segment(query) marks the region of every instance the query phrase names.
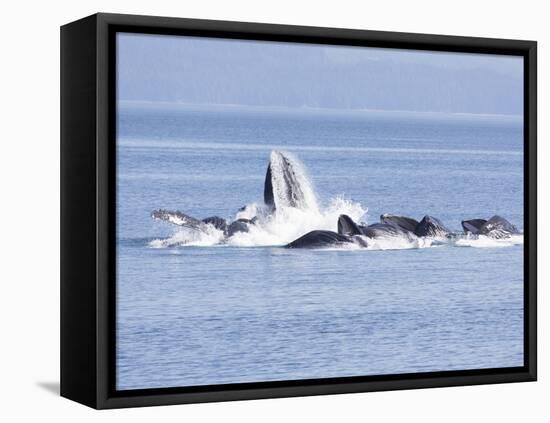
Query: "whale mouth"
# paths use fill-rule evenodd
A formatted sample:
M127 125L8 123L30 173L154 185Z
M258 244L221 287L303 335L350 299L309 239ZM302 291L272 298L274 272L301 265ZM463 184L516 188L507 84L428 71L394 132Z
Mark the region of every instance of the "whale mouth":
M288 152L272 151L270 155L270 162L267 169L264 186L264 203L274 211L283 208L295 208L306 211L318 211L318 202L311 182L303 165L298 159Z
M230 219L214 216L198 219L181 212L162 209L155 210L150 214L154 219L172 224L176 229L169 238L151 240L148 245L154 248L226 246L231 247L277 247L327 249L360 249L377 250L423 248L441 245L483 247L509 246L523 244L523 235L509 222L499 216L494 216L488 221L477 219L462 222L463 226L469 223L486 223L479 228L480 235L464 229L465 235L461 237L451 232L436 218L427 215L419 222L412 218L387 213L380 216L380 221L369 225L363 219L368 210L359 203L340 196L331 198L321 207L318 202L313 186L302 163L292 154L280 151L271 151L264 186L264 204L252 202L242 207ZM417 226L422 226L423 233L418 233Z

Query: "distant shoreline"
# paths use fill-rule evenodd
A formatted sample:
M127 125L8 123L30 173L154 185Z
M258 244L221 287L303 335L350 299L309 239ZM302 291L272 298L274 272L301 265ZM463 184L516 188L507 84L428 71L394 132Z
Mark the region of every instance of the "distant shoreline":
M163 108L175 108L203 110L207 108L212 109L254 110L261 111L299 112L322 113L340 113L345 114L349 113L390 114L417 115L426 116L434 115L439 116L457 116L487 118L495 118L517 120L523 119L523 115L519 114L500 114L438 111L391 110L381 109L361 109L327 108L306 106L298 107L274 106L266 106L223 103L195 103L179 102L136 100L118 100L118 106L129 107L149 107L162 109Z

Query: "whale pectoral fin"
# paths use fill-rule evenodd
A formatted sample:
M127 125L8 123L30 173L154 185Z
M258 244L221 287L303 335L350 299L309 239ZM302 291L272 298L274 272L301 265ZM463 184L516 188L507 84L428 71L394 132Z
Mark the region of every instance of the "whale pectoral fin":
M206 224L199 220L185 214L179 211L172 211L160 209L159 210L155 210L151 213L151 217L155 219L169 222L176 225L200 230L205 228Z

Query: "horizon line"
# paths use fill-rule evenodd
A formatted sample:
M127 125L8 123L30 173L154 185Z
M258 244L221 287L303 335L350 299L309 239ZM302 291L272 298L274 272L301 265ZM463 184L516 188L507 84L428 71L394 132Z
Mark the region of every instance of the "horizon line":
M117 104L141 104L183 106L221 107L230 108L246 108L291 110L304 111L325 111L348 112L368 112L391 113L404 113L454 115L495 117L516 118L523 118L524 114L488 113L464 112L417 110L385 109L357 108L335 108L327 107L301 106L263 105L256 105L233 103L196 103L180 101L152 100L141 100L117 99Z

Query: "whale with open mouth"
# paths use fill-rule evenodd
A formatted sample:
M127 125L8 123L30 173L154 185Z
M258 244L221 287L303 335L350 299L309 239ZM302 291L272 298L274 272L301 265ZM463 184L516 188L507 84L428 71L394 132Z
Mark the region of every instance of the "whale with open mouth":
M223 232L225 238L229 238L240 232L248 232L251 226L256 224L260 217L264 218L276 213L278 209L293 208L303 210L314 210L318 209L317 201L310 183L303 169L292 155L278 151L272 151L265 178L264 187L264 208L260 212L260 216L253 216L249 218L240 217L232 221L228 221L222 217L216 216L199 219L192 217L178 210L174 211L160 209L152 211L151 217L157 220L165 221L175 225L198 231L208 231L210 226ZM239 211L245 211L246 207L242 207Z
M230 243L234 239L254 231L274 232L271 224L283 215L291 214L305 217L303 230L297 229L296 235L280 245L289 248L318 248L348 246L368 247L378 240L395 239L415 246L422 240L446 240L464 236L473 237L484 236L495 239L505 239L521 233L515 226L500 216L494 216L488 219L471 219L462 221L463 232L459 233L451 231L438 218L428 215L419 220L409 217L390 214L380 215L380 221L369 225L356 221L346 213L339 213L330 224L336 231L328 229L326 224L316 226L309 222L308 216L321 216L314 189L301 162L290 153L272 150L264 181L263 202L259 207L244 206L238 211L235 219L229 220L219 216L211 216L200 219L188 215L183 212L158 209L151 213L152 218L205 234L216 231L219 236L219 243Z

